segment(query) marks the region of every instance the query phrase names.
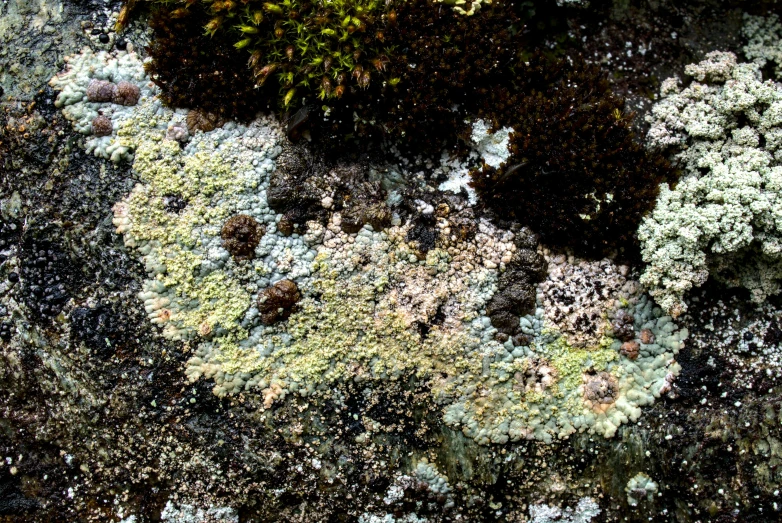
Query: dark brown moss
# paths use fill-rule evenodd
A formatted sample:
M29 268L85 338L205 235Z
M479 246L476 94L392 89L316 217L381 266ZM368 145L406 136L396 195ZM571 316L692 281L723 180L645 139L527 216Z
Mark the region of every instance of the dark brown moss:
M221 233L223 247L230 253L235 260L253 259L254 255L261 238L265 233L265 227L260 224L253 218L247 215L240 214L231 217L225 223L222 228Z
M203 27L209 20L208 15L201 9L175 9L159 8L153 14L149 22L154 32L154 38L147 50L151 58L150 62L145 66L153 82L160 87L162 100L168 105L201 110L228 119L251 120L260 111L268 109L270 101L275 101L277 94L271 89L255 89L247 63L247 56L233 47L233 37L226 32L219 32L211 37L205 36Z
M636 141L631 128L633 115L624 112L624 100L612 94L604 74L578 57L561 60L548 59L539 55L533 59L516 80L515 86L499 86L492 91L479 115L492 121L497 128L508 126L514 129L510 142L511 157L498 169L487 166L473 173L473 183L484 203L503 218L518 221L533 228L549 244L574 247L581 255L605 255L617 250L626 255L634 253L635 233L641 218L654 204L660 182L674 179L674 174L663 156L647 151Z
M350 109L364 118L356 122L349 120L357 135L374 136L380 133L415 151L428 151L454 145L466 129L465 116L478 110L482 100L496 85L509 82L513 75L512 69L522 48L517 30L520 23L512 1L500 0L485 5L473 16L460 15L448 6L427 0L411 0L395 4L395 23L388 27L385 37L395 51L385 66L386 76L400 78L399 84L386 86L354 104ZM372 100L370 105L363 100Z
M271 325L279 321L287 319L293 311L296 304L301 298L301 295L296 284L291 280L286 279L279 281L273 285L261 291L258 297L258 308L261 315L261 320L264 325Z
M535 250L537 237L530 230L521 230L516 233L516 243L518 248L507 268L500 277L498 283L498 290L486 305L486 312L495 328L502 333L515 338L520 333L520 317L534 312L536 300L536 286L538 282L542 281L547 273L547 265L544 258Z

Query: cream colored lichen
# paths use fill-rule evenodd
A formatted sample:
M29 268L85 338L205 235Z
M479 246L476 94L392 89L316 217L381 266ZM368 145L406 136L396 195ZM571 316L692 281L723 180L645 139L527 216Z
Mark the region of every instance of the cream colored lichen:
M562 259L562 266L550 262L549 286L540 286L535 313L520 319L520 330L529 338L528 343L500 339L485 312L485 305L496 292L499 275L513 262L516 235L475 217L469 207L451 210L448 204L437 205L438 244L426 252L407 240L412 225L395 215L392 226L378 232L367 226L354 235L342 232L340 213L333 213L327 223L308 222L303 235L284 236L275 228L280 216L270 209L265 197L283 136L277 121L261 118L245 126L229 122L222 128L186 137L184 143L167 138L169 128L183 125L184 114L163 107L151 88L143 91L139 104L123 113L107 142L107 151L124 151L119 159L130 159L139 184L114 207L114 222L126 245L140 257L148 273L140 296L150 320L170 340L186 340L194 350L185 370L189 380L213 379L218 396L257 390L265 408L273 408L292 393L305 396L331 393L341 382L399 379L413 375L428 385L444 413L445 422L484 444L534 438L546 441L584 430L611 437L620 424L639 418L641 407L666 391L678 369L673 357L686 336L631 285L622 269L609 263ZM85 81L113 74L145 79L140 62L118 55L86 53L69 61L70 69L54 83L71 105L82 104ZM251 260L235 261L222 246L220 232L224 221L236 213L249 214L267 229ZM580 286L597 277L610 279L604 292L578 302L595 315L596 330L580 337L572 314L550 314L547 309L565 311L561 293L547 292L558 285ZM262 289L283 278L293 280L303 296L288 319L270 326L260 322L257 300ZM619 308L626 308L635 319L635 331L653 330L655 342L641 346L636 361L619 355L619 341L610 337L609 321ZM596 404L584 388L595 375L610 385L611 393ZM476 234L462 238L465 223ZM420 201L432 213L434 205Z

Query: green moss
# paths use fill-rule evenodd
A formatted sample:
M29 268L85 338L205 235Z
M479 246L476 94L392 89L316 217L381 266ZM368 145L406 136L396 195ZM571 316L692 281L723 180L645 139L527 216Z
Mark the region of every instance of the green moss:
M385 43L384 29L387 22L385 3L379 0L335 0L328 2L309 2L301 0L261 1L203 0L196 5L191 0L173 3L184 6L168 14L173 19L182 18L192 10L203 9L210 17L203 29L209 37L227 31L233 34L235 48L248 55L251 76L257 86L262 86L273 76L279 85L279 97L284 107L296 106L303 96L314 95L321 99L340 98L349 84L365 90L375 77L382 77L393 49ZM157 3L172 5L171 0L157 0Z

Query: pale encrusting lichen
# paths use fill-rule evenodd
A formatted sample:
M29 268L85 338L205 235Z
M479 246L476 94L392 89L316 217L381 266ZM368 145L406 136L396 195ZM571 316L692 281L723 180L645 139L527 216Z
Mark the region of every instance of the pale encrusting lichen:
M460 376L462 382L452 404L445 407L445 422L462 427L464 433L482 443L501 443L523 439L550 441L584 431L612 437L621 424L639 419L642 406L649 405L667 391L680 369L674 358L688 334L686 329L680 329L639 290L639 284L620 275L625 269L612 266L610 261L588 262L573 258L568 262L564 256L553 256L545 251L549 265L549 277L539 287L535 314L520 318L526 341L516 346L510 341L484 349L482 374ZM597 293L589 286L583 287L579 296L563 292L563 275L570 273L572 280L595 272L595 267L602 267L602 271L619 282L613 290L609 285L604 293ZM632 337L640 348L638 357L632 359L619 352L623 341L611 329L612 320L620 314L628 314L632 319ZM592 302L591 309L583 309L590 317L581 319L594 325L593 337L573 336L573 318L580 319L578 302ZM655 333L650 337L643 336L645 330Z
M774 14L767 16L757 16L744 13L744 25L742 29L742 35L747 42L743 49L745 56L751 61L758 65L761 69L773 65L773 70L777 79L782 78L782 27L778 15Z
M568 507L562 508L555 506L543 504L532 504L529 509L530 515L530 523L589 523L602 512L594 498L589 497L585 497L580 499L576 506L572 508Z
M519 319L519 333L512 338L494 328L486 310L489 300L497 293L499 277L514 265L516 257L535 257L534 238L527 230L509 231L476 217L467 198L422 195L415 208L423 223L392 206L391 223L376 231L368 223L354 232L345 232L343 212L330 211L326 222L308 221L299 233L279 230L282 216L268 207L267 194L284 139L277 122L262 117L245 126L227 122L222 127L190 135L170 132L184 126L185 113L164 108L152 90L141 89L139 102L115 123L106 141L133 152L133 169L140 181L129 195L114 206L114 223L128 246L139 254L149 275L140 294L151 322L161 326L166 338L192 341L196 348L185 369L189 379L211 378L218 396L252 389L262 394L264 408L271 408L291 393L306 396L328 396L334 383L400 379L412 375L427 384L444 411L444 420L481 444L533 439L548 441L587 431L611 438L620 424L639 418L641 409L667 390L678 369L674 357L686 335L646 299L624 269L608 261L590 262L540 251L548 260L548 277L538 288L536 313ZM71 71L89 70L91 74L63 76L56 87L72 93L96 77L102 64L130 77L142 74L140 61L86 53L70 58ZM235 215L254 228L251 240L236 257L226 250L225 225ZM273 319L265 306L269 287L283 284L296 294ZM439 168L445 176L462 165L444 160ZM632 358L619 350L629 340L637 344ZM625 318L621 334L611 331L617 314ZM521 264L511 273L525 279ZM406 171L391 165L388 172Z
M645 501L652 501L659 490L658 484L651 479L646 473L640 472L629 480L625 488L627 495L627 499L629 504L634 507Z
M654 211L644 219L638 233L647 267L641 279L661 306L675 316L687 309L683 297L692 287L702 285L709 276L749 289L754 300L760 302L779 291L782 272L782 169L780 162L782 139L782 86L771 81L763 81L757 64L740 64L732 53L712 52L702 63L689 65L685 71L694 81L682 90L675 78L667 80L662 85L663 99L655 105L650 116L649 139L653 147L675 147L684 174L674 189L663 183Z
M140 57L133 51L118 51L111 53L105 51L93 52L90 48L86 48L79 54L66 58L67 69L50 80L50 86L60 91L55 102L56 106L63 109L63 113L77 131L86 135L93 135L85 141L87 150L97 156L116 162L133 159L133 149L119 140L110 132L105 133L95 132L95 118L105 117L116 130L134 113L133 107L140 96L148 98L153 94L153 86L144 73ZM106 96L95 95L98 91ZM122 96L130 91L131 96ZM121 83L122 89L118 88Z
M491 0L436 0L434 1L449 5L459 14L466 16L471 16L480 10L482 4L491 4Z
M188 504L178 504L168 501L160 515L160 520L165 522L174 523L239 523L239 516L236 510L230 507L210 507L206 509L201 508Z

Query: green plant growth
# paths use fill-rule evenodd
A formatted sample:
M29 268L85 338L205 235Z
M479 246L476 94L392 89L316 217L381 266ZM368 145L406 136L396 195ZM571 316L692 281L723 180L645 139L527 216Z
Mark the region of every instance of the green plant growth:
M393 48L385 43L384 28L395 16L382 0L323 0L312 2L304 0L284 0L276 2L217 0L201 0L200 5L206 10L210 17L204 28L206 35L213 36L219 31L232 31L235 36L235 47L248 53L248 64L256 86L263 86L273 77L279 82L281 103L286 108L297 105L303 98L313 94L322 100L341 98L350 84L364 90L379 77L394 84L399 79L385 78L385 71ZM191 10L195 0L179 0L175 4L183 4L182 10ZM154 0L158 3L171 5L169 0Z

